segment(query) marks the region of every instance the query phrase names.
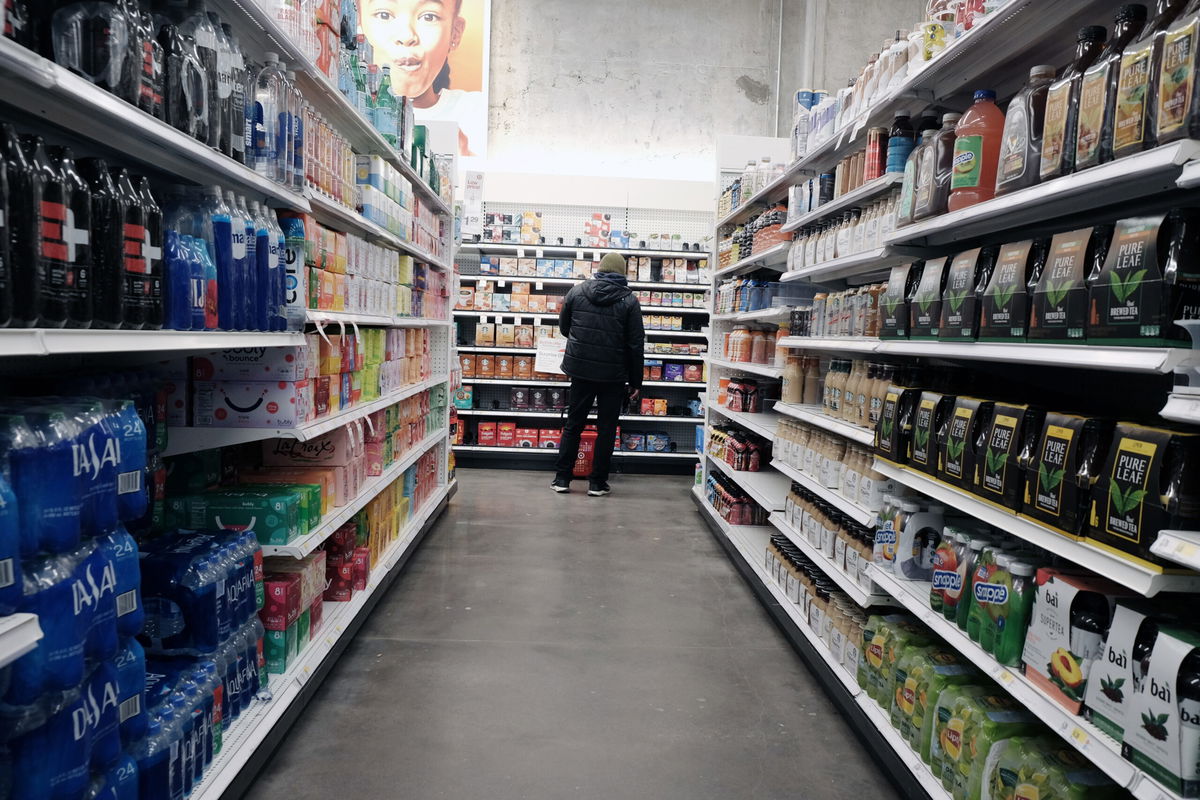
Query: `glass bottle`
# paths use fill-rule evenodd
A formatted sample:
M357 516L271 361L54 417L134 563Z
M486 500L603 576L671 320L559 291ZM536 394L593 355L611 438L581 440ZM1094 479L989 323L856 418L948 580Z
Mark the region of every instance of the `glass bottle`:
M897 227L907 225L914 221L915 204L917 187L923 179L921 166L925 159L927 153L932 154L934 140L937 134L936 130L927 129L922 132L920 142L910 155L905 165L900 204L896 222Z
M1125 47L1141 34L1147 17L1147 7L1141 4L1125 4L1119 9L1115 18L1113 33L1101 55L1091 67L1084 71L1079 92L1079 105L1074 146L1074 169L1079 170L1111 160L1111 143L1121 58Z
M1050 85L1047 95L1039 172L1040 181L1072 173L1075 151L1072 145L1076 138L1076 127L1078 118L1080 89L1084 73L1102 53L1107 30L1102 26L1085 26L1078 31L1074 58L1061 77Z
M1030 70L1028 83L1009 103L1005 116L1005 122L997 167L996 194L1001 195L1034 185L1040 180L1040 162L1046 103L1049 88L1055 77L1055 68L1051 65L1037 65Z

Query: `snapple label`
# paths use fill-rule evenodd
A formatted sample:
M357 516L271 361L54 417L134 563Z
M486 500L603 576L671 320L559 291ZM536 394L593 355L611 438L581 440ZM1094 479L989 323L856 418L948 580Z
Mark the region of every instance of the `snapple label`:
M927 261L910 304L910 319L909 330L911 338L937 338L942 308L942 298L945 281L948 258L944 257Z
M953 259L948 270L942 300L937 334L939 338L956 339L973 339L978 335L979 305L976 289L981 282L985 282L995 259L995 249L976 248L959 254Z
M880 300L882 321L880 334L882 338L906 338L909 334L909 304L908 299L915 277L912 263L898 265L892 268L886 289Z
M1035 240L1026 240L1005 245L1000 249L995 265L982 296L982 310L978 335L980 339L997 340L1025 339L1029 308L1029 299L1027 288L1031 275L1036 274L1036 266L1045 253L1044 246L1035 247Z
M1087 277L1094 249L1107 239L1108 228L1082 229L1056 234L1051 241L1049 251L1031 294L1030 328L1027 335L1031 339L1066 341L1083 341L1085 337L1088 305Z

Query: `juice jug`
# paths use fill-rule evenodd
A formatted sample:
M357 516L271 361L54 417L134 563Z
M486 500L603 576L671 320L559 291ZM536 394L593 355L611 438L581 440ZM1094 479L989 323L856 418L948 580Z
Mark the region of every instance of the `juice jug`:
M995 180L1002 136L1004 128L1004 116L995 103L996 93L992 90L977 90L974 96L975 102L957 122L949 197L947 205L949 211L955 211L992 198L995 192Z
M923 150L921 162L918 166L916 194L914 200L913 219L918 220L945 213L950 190L956 134L956 127L961 115L956 113L947 113L942 116L942 128L935 133L933 140L928 147Z
M1158 78L1166 30L1185 8L1185 0L1158 0L1155 16L1144 29L1140 37L1122 52L1120 74L1117 87L1112 138L1112 152L1114 159L1141 152L1156 145L1157 104L1151 101L1157 96Z
M1036 184L1040 178L1041 141L1044 127L1045 111L1048 92L1055 75L1055 68L1051 65L1039 65L1031 68L1027 84L1010 102L1006 115L997 172L996 194L1001 195Z
M1112 128L1115 116L1116 96L1121 56L1126 46L1141 34L1147 15L1146 6L1139 4L1126 4L1119 9L1115 18L1113 33L1103 52L1093 65L1084 71L1079 92L1079 106L1074 145L1074 169L1078 170L1111 160Z
M917 187L924 179L924 169L933 167L932 158L927 156L933 154L933 144L937 131L928 129L922 132L920 142L910 155L905 165L901 194L900 208L896 221L896 227L909 224L914 221L915 206Z
M1084 71L1094 63L1104 49L1106 31L1103 26L1085 26L1078 32L1075 56L1061 78L1051 84L1047 95L1040 167L1040 179L1044 180L1069 173L1073 170L1075 150L1070 144L1075 141L1075 131L1078 118L1080 88Z
M1193 0L1165 34L1161 66L1157 77L1158 91L1153 100L1157 118L1155 133L1158 145L1184 138L1197 138L1200 133L1200 115L1197 111L1196 60L1197 36L1200 32L1200 2Z

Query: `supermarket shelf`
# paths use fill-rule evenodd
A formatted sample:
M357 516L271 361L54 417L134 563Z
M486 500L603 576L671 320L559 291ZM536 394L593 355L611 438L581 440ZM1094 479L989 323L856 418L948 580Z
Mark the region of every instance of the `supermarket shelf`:
M493 317L531 318L537 320L559 320L559 312L527 312L507 310L499 311L454 310L455 316L488 318ZM684 307L641 306L642 315L649 314L708 314L708 308Z
M240 791L230 789L235 785L248 783L254 770L255 752L270 740L282 735L281 730L290 724L339 656L382 594L391 584L424 534L444 507L447 499L456 487L453 481L435 492L404 527L396 541L385 550L377 565L373 565L367 589L356 593L351 602L326 604L322 628L317 639L309 643L286 673L270 676L269 685L274 697L268 702L254 702L224 735L224 746L191 795L192 800L218 800L225 796L240 796L245 789L243 784Z
M204 331L160 331L68 329L0 329L0 357L127 352L207 351L251 347L299 346L305 343L301 333L279 333Z
M1166 419L1187 424L1200 424L1200 393L1178 391L1170 394L1164 407L1159 414Z
M1014 698L1121 787L1131 787L1141 776L1135 766L1121 757L1121 745L1081 717L1069 712L1027 680L1019 668L1010 668L999 663L955 624L931 609L928 603L931 583L903 581L871 564L869 571L874 582L919 619L948 644L999 684Z
M275 438L289 438L304 441L310 440L381 409L386 408L429 388L447 382L449 376L441 375L401 389L377 400L355 406L348 410L294 429L197 427L173 427L168 430L168 445L162 456L169 456Z
M763 567L766 544L774 528L731 526L717 515L707 503L698 487L694 487L693 497L713 532L767 610L771 614L815 676L826 688L832 701L882 762L882 767L897 783L901 796L912 798L925 797L948 800L950 796L908 745L891 726L887 715L858 686L855 676L840 663L833 660L827 646L809 626L802 611L770 577Z
M796 468L777 460L772 460L772 466L789 479L799 484L827 503L837 508L860 525L871 525L875 519L875 513L861 506L857 503L845 497L839 492L824 486L815 479Z
M1152 596L1162 592L1192 592L1200 590L1200 573L1167 573L1132 561L1100 547L1085 542L1077 541L1010 510L993 504L910 469L876 458L873 467L882 474L940 502L1087 568L1145 596Z
M513 281L534 283L536 290L541 290L544 285L574 286L588 279L580 278L554 278L530 276L465 275L460 275L460 280L465 283L483 283L496 282L500 288L504 288L508 282ZM707 291L708 283L690 283L639 281L628 281L628 287L635 289L656 289L678 291Z
M326 115L337 132L346 138L356 153L381 155L407 178L421 197L421 202L440 215L452 216L452 210L416 173L405 156L395 150L368 120L364 119L332 83L305 55L296 43L287 38L268 10L254 0L214 0L209 6L231 24L245 49L252 43L259 52L252 54L260 57L264 51L274 51L297 72L305 97L319 111ZM248 24L239 24L238 20L245 20Z
M535 386L558 385L569 385L569 381L536 380L481 378L463 378L462 383L467 384L496 385L526 385ZM643 381L642 386L647 387L680 388L693 388L707 386L702 382L660 381Z
M782 368L770 365L730 361L723 359L712 358L707 362L712 366L724 368L735 371L759 375L769 378L779 379L782 375Z
M388 246L410 254L417 260L431 265L443 271L452 271L452 266L447 260L436 257L426 250L367 219L353 209L343 205L334 199L311 187L306 190L305 194L317 219L333 227L346 227L364 236L369 241Z
M6 38L0 41L0 95L5 105L12 106L117 153L123 158L152 170L168 172L201 184L218 183L254 199L269 199L275 204L302 211L311 210L307 199L228 157L48 60Z
M709 335L707 327L697 331L670 331L646 329L644 334L650 336L685 338L700 337L707 338Z
M777 345L790 348L839 352L873 353L878 349L879 339L852 337L815 337L789 336L778 339Z
M832 280L881 272L892 266L914 258L888 246L852 254L816 264L785 272L779 279L783 282L802 280Z
M824 413L822 407L814 405L810 406L784 403L777 400L773 408L777 412L831 432L855 442L868 446L874 446L874 430L860 427L832 417Z
M548 419L546 418L558 418L565 414L565 409L552 409L533 411L522 410L518 411L498 409L457 409L458 416L504 417ZM644 415L623 414L618 418L622 421L692 424L698 425L704 422L702 417ZM594 414L588 419L595 419Z
M509 354L536 354L536 348L524 348L496 347L465 345L457 345L457 350L462 353L486 353ZM696 361L704 361L704 355L661 353L647 352L643 354L648 360Z
M423 455L447 437L449 430L443 429L428 436L405 454L400 460L388 468L379 476L370 479L355 498L323 520L317 529L298 541L284 545L263 545L263 556L290 556L298 559L306 557L371 501L396 480Z
M781 321L789 318L793 309L786 306L778 306L754 311L718 314L713 314L711 318L715 321L746 322L758 322Z
M847 595L862 608L883 605L899 605L894 598L881 592L868 592L855 580L837 567L831 559L817 548L798 530L788 523L782 513L772 513L769 518L770 522L794 544L828 576Z
M761 268L769 268L782 272L781 267L786 264L791 242L783 242L744 258L727 267L716 269L713 273L714 277L721 277Z
M7 616L0 617L0 669L5 667L36 647L43 634L36 615L27 613L18 613Z
M542 258L544 253L556 255L568 255L575 260L599 260L587 254L599 253L600 255L611 253L627 256L645 256L662 258L707 259L711 255L706 251L684 250L660 250L633 248L626 249L567 245L494 243L480 242L463 242L459 249L524 257ZM673 286L681 284L662 284Z
M727 477L743 489L761 506L768 511L782 510L789 487L789 482L782 474L765 467L757 472L738 470L710 454L706 454L707 460Z
M903 173L886 173L880 177L857 188L815 209L789 221L781 227L781 232L788 233L829 216L834 213L855 206L856 204L869 201L878 196L886 193L903 182Z
M559 448L535 448L488 446L466 445L454 445L452 449L456 452L471 453L500 453L557 455ZM699 456L694 452L649 452L614 450L613 458L627 457L671 459L693 459Z
M1193 570L1200 570L1200 532L1179 530L1161 530L1151 548L1151 552Z
M393 317L378 315L359 314L350 312L327 311L311 309L307 312L307 321L315 324L340 323L368 326L399 327L408 328L442 327L451 325L451 320L404 317Z
M768 440L774 440L778 423L778 417L770 412L762 413L754 413L733 411L716 404L707 406L710 411L734 422Z
M874 351L880 354L915 356L932 358L991 361L1045 366L1091 368L1112 371L1150 373L1169 373L1180 365L1200 363L1200 352L1185 348L1122 347L1087 344L1041 344L1033 342L1008 343L896 340L884 340Z
M775 203L787 197L790 186L797 182L790 169L747 199L727 215L719 220L716 225L717 230L749 219L768 205Z
M985 235L1128 203L1177 188L1184 164L1200 156L1200 141L1184 140L1056 179L957 211L941 215L900 228L889 237L888 243L932 246L967 240Z

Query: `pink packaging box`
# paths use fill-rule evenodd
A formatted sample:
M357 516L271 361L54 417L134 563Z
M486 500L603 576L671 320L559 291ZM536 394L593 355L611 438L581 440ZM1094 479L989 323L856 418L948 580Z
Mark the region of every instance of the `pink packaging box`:
M269 466L346 466L352 463L356 454L356 441L350 426L345 425L309 441L285 440L268 440L263 443L263 464Z
M375 477L382 475L384 467L383 465L385 444L382 442L366 442L366 472L368 476Z
M193 386L193 424L197 427L249 428L296 428L311 420L311 385L306 381L259 382L255 381L198 381Z
M370 577L370 549L367 547L359 547L354 550L353 557L353 590L357 592L366 590Z
M266 347L232 349L215 352L192 358L192 377L199 381L295 381L306 380L315 376L310 370L312 357L305 347Z

